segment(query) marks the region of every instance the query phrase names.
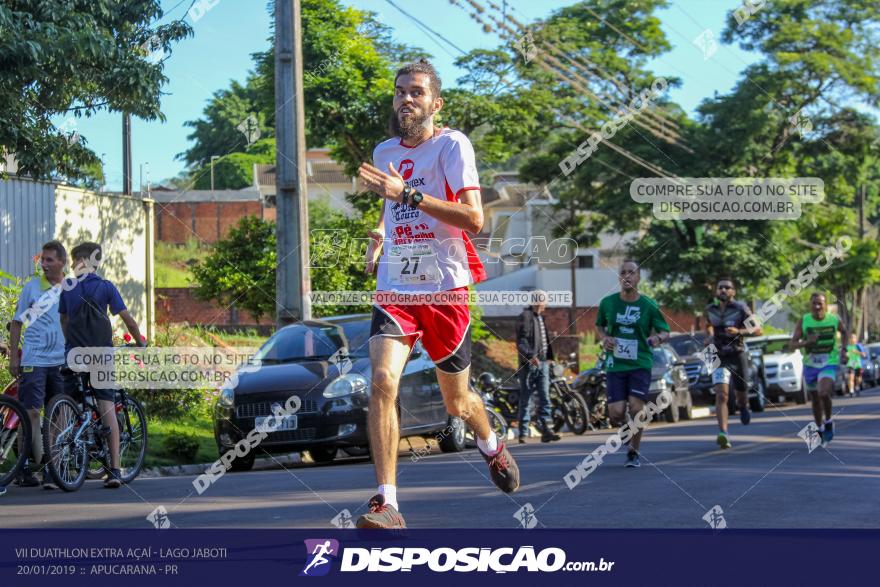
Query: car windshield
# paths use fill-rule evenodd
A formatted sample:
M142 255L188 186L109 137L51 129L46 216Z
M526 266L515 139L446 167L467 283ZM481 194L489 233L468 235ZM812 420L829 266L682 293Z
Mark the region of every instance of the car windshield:
M768 341L754 342L750 341L749 344L752 348L761 348L764 354L785 353L789 352L788 347L790 339L786 338L784 339L773 339Z
M324 359L328 358L345 346L342 330L336 325L321 326L317 325L297 324L280 330L267 340L255 355L254 359L264 363L276 363L306 360Z
M345 337L348 343L348 350L352 358L364 358L369 356L369 342L371 321L367 319L365 320L354 320L345 322L340 324L344 332Z
M872 347L868 350L870 350L871 357L880 357L880 347Z
M705 333L696 333L693 335L684 335L671 337L668 342L674 349L679 356L686 356L699 353L703 350L704 346Z

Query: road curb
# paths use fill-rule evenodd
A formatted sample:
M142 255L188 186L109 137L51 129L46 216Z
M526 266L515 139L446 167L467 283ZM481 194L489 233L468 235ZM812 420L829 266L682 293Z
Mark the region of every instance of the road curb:
M140 473L139 477L144 478L179 476L200 475L215 464L213 463L162 466L145 469ZM271 458L262 458L256 460L252 470L256 471L265 470L275 470L290 466L299 465L312 462L311 459L304 458L298 453L291 453L289 454L275 456Z

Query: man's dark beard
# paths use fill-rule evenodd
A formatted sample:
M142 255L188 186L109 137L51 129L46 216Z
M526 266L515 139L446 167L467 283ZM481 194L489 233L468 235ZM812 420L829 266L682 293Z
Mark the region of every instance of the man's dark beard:
M418 138L425 127L425 122L431 117L426 113L420 114L413 112L405 122L401 123L397 112L392 112L389 123L390 129L393 136L398 136L404 140Z

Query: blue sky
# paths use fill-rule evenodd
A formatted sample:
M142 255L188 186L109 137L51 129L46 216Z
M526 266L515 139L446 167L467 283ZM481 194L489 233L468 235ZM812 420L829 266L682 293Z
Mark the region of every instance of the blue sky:
M244 80L252 66L251 53L268 48L270 18L263 0L206 0L212 7L195 20L186 16L194 31L194 36L179 43L165 63L165 74L170 80L163 90L162 109L168 119L164 122L132 119L133 187L138 190L141 165L144 170L144 184L149 177L153 184L178 174L184 165L174 156L188 148L186 121L197 119L213 92L227 87L231 80ZM671 90L670 97L691 113L704 97L729 91L736 82L742 69L757 58L735 47L718 43L716 51L708 60L692 41L708 28L717 40L723 28L726 14L741 3L737 0L671 0L669 8L658 14L673 49L651 65L658 74L681 77L682 87ZM502 39L495 33L487 34L463 11L444 0L394 0L395 4L437 31L466 52L474 48L496 48ZM427 37L405 16L384 0L342 0L345 4L377 12L382 20L394 29L398 41L422 47L434 55L434 62L447 88L463 73L452 64L456 51ZM92 118L76 120L76 129L103 160L108 189L119 190L122 184L121 133L121 115L102 113ZM508 0L509 11L522 23L546 17L555 10L572 2L553 0ZM184 9L191 4L187 0L167 14L163 21L184 17ZM162 0L163 7L170 11L180 0Z

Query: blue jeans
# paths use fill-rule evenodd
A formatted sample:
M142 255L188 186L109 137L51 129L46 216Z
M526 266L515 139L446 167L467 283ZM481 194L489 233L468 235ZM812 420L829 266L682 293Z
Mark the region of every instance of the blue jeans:
M539 401L539 408L537 413L539 429L543 430L548 429L551 421L551 412L549 392L549 362L542 361L536 366L530 363L521 367L519 371L520 392L518 406L519 433L520 437L526 436L531 416L531 401L533 393L537 390Z

